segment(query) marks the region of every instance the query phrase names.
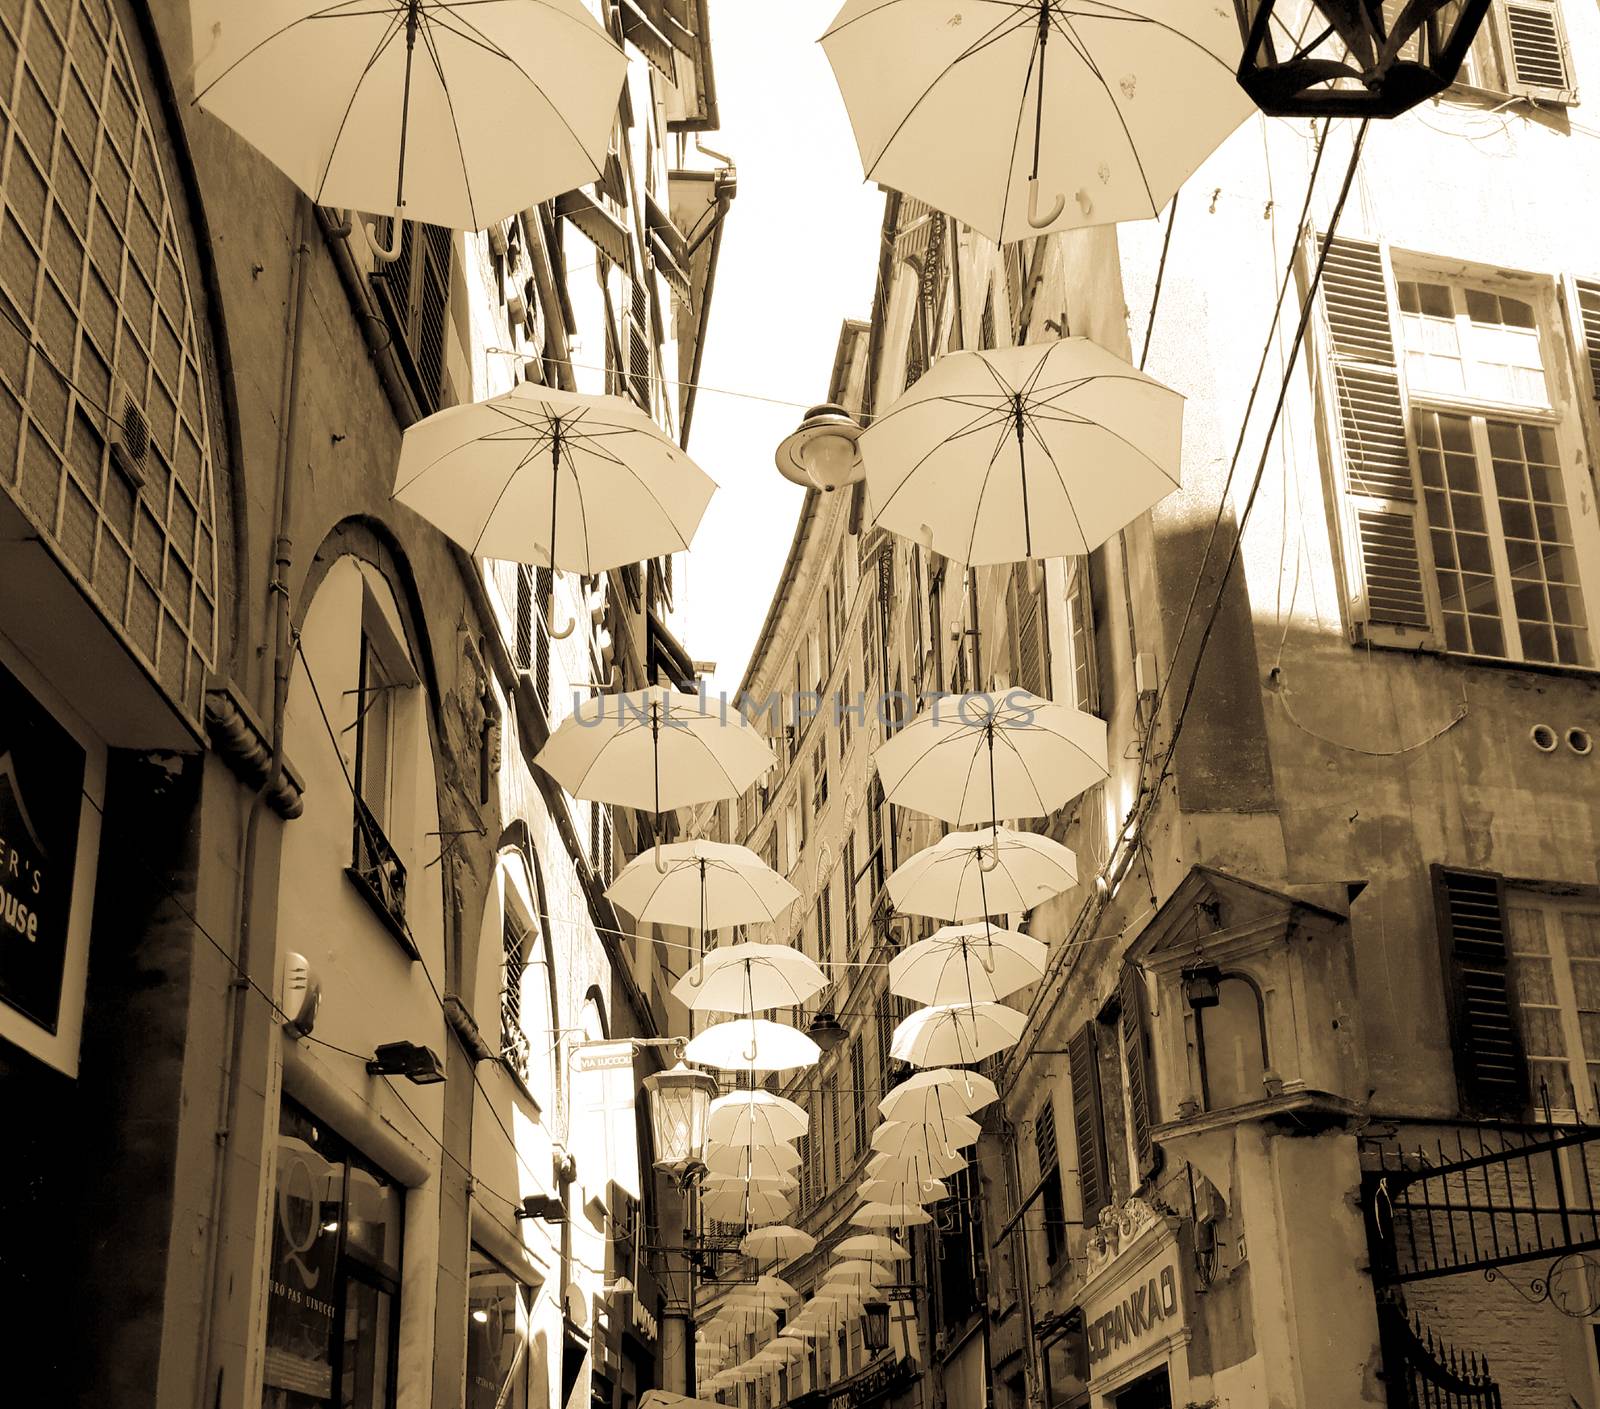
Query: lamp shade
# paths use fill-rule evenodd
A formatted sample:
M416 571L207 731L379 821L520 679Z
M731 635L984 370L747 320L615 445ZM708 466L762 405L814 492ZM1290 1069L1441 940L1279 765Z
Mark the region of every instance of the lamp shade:
M715 1078L680 1061L671 1069L646 1077L643 1084L648 1096L657 1167L672 1168L703 1161L709 1108L719 1089Z
M862 1327L864 1348L871 1354L889 1349L889 1323L890 1311L887 1301L867 1301L863 1306Z

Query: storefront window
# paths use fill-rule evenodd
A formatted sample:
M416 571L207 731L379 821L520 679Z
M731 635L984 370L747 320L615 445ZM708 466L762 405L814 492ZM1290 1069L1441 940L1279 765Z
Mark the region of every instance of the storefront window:
M529 1301L527 1289L499 1264L475 1247L472 1251L468 1293L467 1368L466 1409L528 1409L528 1365Z
M298 1106L285 1102L280 1122L264 1377L263 1409L393 1409L403 1190Z

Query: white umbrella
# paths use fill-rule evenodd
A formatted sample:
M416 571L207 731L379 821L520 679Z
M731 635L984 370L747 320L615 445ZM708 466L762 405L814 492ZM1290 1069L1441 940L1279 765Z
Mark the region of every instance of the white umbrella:
M715 1402L686 1396L658 1389L653 1389L646 1392L639 1402L638 1409L726 1409ZM705 1387L710 1388L709 1382Z
M760 1089L735 1091L715 1099L709 1104L707 1122L707 1141L726 1145L760 1147L781 1144L805 1134L809 1127L809 1117L806 1111L793 1101L770 1092Z
M826 1270L821 1285L826 1286L847 1285L852 1284L874 1286L882 1279L884 1270L869 1259L852 1259L836 1263Z
M886 884L893 904L901 912L954 920L972 920L988 915L1027 912L1077 882L1076 858L1070 849L1044 836L1002 828L981 828L971 831L952 832L933 845L913 855L890 875Z
M897 1179L914 1181L920 1179L950 1175L966 1167L967 1161L962 1155L933 1146L921 1151L891 1154L880 1152L871 1157L867 1164L867 1177Z
M959 1149L976 1143L981 1132L977 1123L962 1115L954 1114L941 1119L927 1122L885 1121L872 1131L871 1146L876 1152L894 1154L921 1149Z
M986 922L942 928L926 939L916 941L890 959L889 982L891 992L920 1003L939 1004L958 1002L995 1001L1042 978L1048 953L1046 945L1021 932L993 927Z
M730 1190L726 1192L707 1193L702 1199L701 1207L705 1215L718 1221L734 1223L765 1223L784 1218L792 1211L790 1201L781 1194L771 1192Z
M586 698L555 731L534 760L572 796L655 812L738 796L777 762L769 745L739 712L721 708L714 699L653 685L642 690Z
M954 11L945 0L848 0L821 40L847 106L867 179L911 194L969 223L996 241L1008 243L1040 232L1152 217L1253 108L1235 80L1242 45L1232 5L1168 0L966 0Z
M761 1261L788 1261L812 1251L816 1245L815 1237L801 1230L785 1225L775 1225L753 1230L745 1235L740 1245L742 1255Z
M592 573L687 548L716 485L643 410L617 396L585 394L524 382L504 394L436 412L406 429L393 494L476 556L535 563L566 571Z
M1015 689L1000 693L977 692L937 701L872 754L887 800L960 826L995 822L1000 818L1042 818L1109 776L1106 723L1095 716Z
M746 1188L756 1192L771 1193L787 1196L798 1188L798 1182L792 1174L755 1175L747 1176L740 1174L707 1174L702 1187L705 1193L739 1193Z
M960 562L977 565L1086 554L1180 485L1182 396L1083 337L1046 343L945 355L861 434L860 447L877 524Z
M727 1293L729 1304L766 1306L771 1304L784 1305L798 1301L801 1295L792 1285L775 1275L763 1274L753 1282L737 1284Z
M641 856L626 865L605 893L617 906L642 923L654 923L708 931L735 925L773 922L799 899L799 891L746 847L701 840L665 844L660 851L661 870Z
M1018 1042L1027 1023L1027 1014L996 1003L942 1005L916 1010L897 1026L891 1039L891 1053L896 1058L921 1067L978 1061Z
M815 1065L820 1058L820 1049L814 1040L794 1027L764 1019L746 1017L708 1027L685 1045L683 1056L687 1061L721 1069L739 1069L753 1074L788 1070Z
M383 0L192 0L195 101L256 147L320 205L399 213L411 220L475 230L601 177L628 59L579 0Z
M914 1121L939 1119L952 1114L969 1115L998 1099L998 1091L991 1080L977 1072L956 1068L936 1068L917 1072L897 1085L879 1101L879 1110L886 1120Z
M864 1200L891 1203L912 1203L925 1204L942 1200L949 1197L949 1189L941 1179L930 1178L917 1181L874 1179L864 1181L855 1192Z
M786 1143L759 1147L724 1144L708 1141L705 1152L705 1163L709 1173L741 1176L788 1174L799 1168L802 1161L798 1150Z
M925 1209L913 1204L889 1204L869 1201L850 1216L849 1222L857 1227L879 1228L906 1228L931 1223L932 1219Z
M813 959L791 946L775 944L742 943L709 950L695 966L672 986L671 993L695 1012L714 1011L748 1014L769 1009L798 1006L828 986L829 979Z
M907 1261L911 1255L907 1249L892 1239L881 1235L862 1234L848 1237L834 1246L831 1253L836 1257L855 1259L866 1259L877 1263Z

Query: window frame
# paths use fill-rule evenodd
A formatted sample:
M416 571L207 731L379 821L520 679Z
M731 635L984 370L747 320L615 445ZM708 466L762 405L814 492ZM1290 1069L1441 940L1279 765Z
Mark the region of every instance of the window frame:
M1555 1058L1531 1052L1518 974L1520 960L1531 956L1517 951L1510 914L1520 901L1521 907L1536 910L1545 921L1544 929L1556 1001L1554 1007L1567 1051L1563 1055L1576 1105L1559 1105L1551 1093L1550 1114L1555 1122L1593 1124L1600 1120L1600 1094L1588 1071L1590 1064L1600 1065L1600 1043L1592 1053L1585 1050L1582 1027L1584 1009L1579 1006L1566 927L1548 922L1552 914L1583 913L1600 917L1600 902L1593 896L1554 893L1548 889L1507 880L1501 896L1506 918L1506 946L1510 980L1511 1004L1527 1070L1528 1091L1535 1119L1542 1119L1545 1112L1534 1064L1548 1064ZM1576 1079L1579 1068L1585 1078L1581 1084ZM1590 956L1577 956L1581 961L1590 962Z

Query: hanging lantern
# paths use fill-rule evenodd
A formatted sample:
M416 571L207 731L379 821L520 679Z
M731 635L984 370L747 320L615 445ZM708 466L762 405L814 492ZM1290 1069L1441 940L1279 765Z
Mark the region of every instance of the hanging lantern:
M1393 117L1446 89L1454 82L1491 0L1334 0L1234 0L1244 45L1238 80L1264 113L1283 116Z
M886 1301L868 1301L863 1304L862 1329L864 1347L868 1353L877 1353L888 1349L890 1338L890 1308Z
M647 1076L643 1083L649 1099L656 1167L675 1171L703 1162L709 1107L719 1090L715 1078L680 1061L670 1069Z
M785 478L804 487L830 493L860 481L864 474L864 467L856 447L863 428L840 405L829 403L810 408L798 429L780 444L775 455L776 466Z

